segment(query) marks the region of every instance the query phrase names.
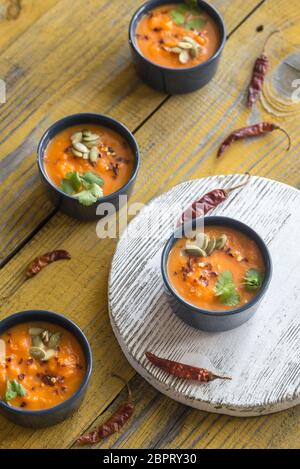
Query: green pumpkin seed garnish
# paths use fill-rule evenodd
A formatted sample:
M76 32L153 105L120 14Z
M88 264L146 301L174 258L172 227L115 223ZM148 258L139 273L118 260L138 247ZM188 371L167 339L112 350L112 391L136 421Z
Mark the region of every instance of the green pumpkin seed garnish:
M73 142L73 148L77 151L83 153L88 153L88 149L83 143L79 142L75 142L74 144Z
M174 46L176 47L172 47L168 50L173 53L180 54L182 51L183 50L179 47L178 47Z
M206 252L198 246L194 244L186 244L184 250L187 255L189 255L197 257L206 257Z
M34 335L33 337L32 335L32 339L31 342L33 347L39 347L43 346L43 342L40 336L38 335Z
M188 62L189 58L189 54L186 50L182 50L182 51L179 55L179 60L182 64L186 64Z
M30 348L29 353L32 358L43 361L45 359L46 355L46 353L44 349L40 347L34 347L34 346Z
M206 251L208 256L211 255L214 250L216 246L216 240L215 238L211 238L208 243Z
M56 355L56 351L52 349L48 349L45 353L45 356L43 360L41 361L47 361L54 357Z
M48 348L51 349L55 349L57 348L59 344L61 339L61 335L63 335L59 332L55 332L57 333L52 334L49 340L48 344Z
M100 138L99 137L97 134L94 134L90 133L89 135L85 135L84 138L84 140L85 142L96 141Z
M84 138L87 137L89 137L92 133L93 132L88 129L82 129L82 131L81 131Z
M78 132L74 133L71 137L71 139L72 143L76 143L81 142L83 137L83 133L81 132Z
M77 157L81 158L83 157L83 153L80 152L76 150L72 147L72 153Z
M221 236L217 238L216 242L216 246L215 249L223 249L227 242L228 238L226 234L222 234Z
M190 49L194 46L188 42L184 42L182 41L178 43L178 46L182 49Z
M42 328L38 328L32 327L33 328L29 328L29 334L32 336L36 336L40 335L43 331L43 329Z
M92 147L89 154L89 158L92 163L96 163L98 159L100 153L98 148L95 146L93 147Z

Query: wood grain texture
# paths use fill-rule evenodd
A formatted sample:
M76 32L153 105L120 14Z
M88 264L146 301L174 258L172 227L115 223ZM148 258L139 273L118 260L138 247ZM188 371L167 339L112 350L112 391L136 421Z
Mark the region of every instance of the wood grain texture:
M68 114L87 111L106 113L120 120L134 131L166 98L144 85L138 80L131 61L127 35L129 20L135 10L141 3L137 0L118 2L90 0L83 2L79 0L61 0L43 15L11 44L0 57L0 76L7 82L8 102L0 108L1 125L0 154L0 180L1 184L0 263L28 238L53 211L40 186L35 163L37 143L43 132L54 121ZM214 4L224 13L229 33L258 5L259 0L248 0L247 5L241 0L229 1L214 0ZM40 38L36 47L36 37ZM13 184L14 191L9 190Z
M49 123L65 114L86 110L107 112L123 121L133 129L161 102L161 97L138 82L132 68L126 41L129 9L138 7L139 1L127 2L125 12L121 4L122 19L113 24L112 19L116 2L104 2L84 2L88 10L97 3L97 8L107 4L105 20L114 25L117 33L109 50L115 53L114 60L106 49L99 51L100 36L88 33L88 45L94 45L87 71L74 75L78 69L64 70L70 63L69 51L80 48L81 35L76 43L70 31L71 25L65 25L70 35L61 34L65 43L53 49L57 36L47 29L48 22L58 25L58 18L69 19L68 1L61 1L22 35L8 50L9 56L0 55L0 71L10 69L11 64L16 64L16 76L13 94L16 98L9 109L2 107L2 133L0 174L7 170L1 189L1 248L4 258L27 239L51 211L37 181L34 152L38 138ZM187 179L223 172L228 173L248 169L295 185L299 183L299 163L295 149L299 137L294 133L294 150L288 155L281 151L285 142L269 137L263 141L238 145L217 166L213 156L221 123L222 135L233 126L247 121L248 115L244 108L244 91L255 56L260 52L261 35L254 31L259 24L267 24L265 33L275 25L288 22L295 28L299 27L299 14L296 1L274 3L267 0L243 24L243 19L261 2L255 1L213 1L225 14L229 31L241 24L228 41L219 73L212 84L190 96L171 98L136 134L142 148L143 162L133 201L146 201L177 183ZM107 279L110 261L116 244L110 240L97 240L94 224L82 224L57 213L1 271L0 278L1 317L26 307L39 307L57 310L70 316L85 330L91 340L96 364L92 383L87 398L88 402L74 418L56 428L35 432L20 429L0 418L1 447L68 447L91 423L96 415L102 414L121 390L121 386L109 377L110 372L118 370L128 378L134 375L117 345L109 325L107 314ZM145 440L136 429L131 439L124 440L123 446L130 447L134 445L133 438L145 446L156 442L157 428L168 419L168 412L171 408L179 414L177 428L185 430L179 434L170 433L171 418L167 442L161 437L162 445L182 444L202 446L201 434L205 434L205 444L252 445L247 436L247 427L241 426L242 438L239 442L239 419L206 414L189 409L188 415L180 410L185 408L156 393L154 402L149 415L146 410L139 422L141 434L145 429ZM262 445L285 446L296 444L299 433L299 414L294 410L266 418L254 419L249 438ZM70 249L75 261L58 267L51 266L32 282L24 282L23 272L26 265L37 253L57 247ZM33 79L28 98L24 98L29 81L18 65L20 61L26 72L27 55L34 51L35 69L29 56L30 71L28 78ZM32 51L32 39L45 26L45 32L38 50ZM283 42L288 46L290 37L297 38L295 30L288 30ZM46 56L48 63L44 73L38 73ZM11 191L12 183L16 185L17 196ZM201 429L201 415L207 419ZM227 428L233 433L226 441ZM94 30L98 31L98 25L92 22ZM146 394L141 406L147 404ZM82 9L83 2L75 2ZM147 426L147 415L152 416ZM59 86L55 87L57 75Z
M170 306L165 292L161 272L162 249L173 231L180 214L193 201L203 194L217 187L233 187L243 182L244 176L216 176L180 184L151 202L136 216L120 239L113 259L109 281L109 309L112 326L121 347L130 364L151 384L168 396L186 405L211 412L248 417L271 413L300 404L299 372L300 362L299 320L300 292L298 281L300 274L300 256L297 252L297 238L293 235L295 228L300 228L300 191L272 180L253 177L248 184L210 214L232 217L254 228L267 244L271 254L273 265L273 274L269 288L254 317L241 326L230 331L215 333L203 332L188 326L175 315ZM217 375L233 377L231 381L217 380L206 385L174 378L150 363L144 354L147 350L165 358L209 369ZM289 246L285 253L285 263L282 262L281 246ZM284 283L285 287L283 296L280 289Z

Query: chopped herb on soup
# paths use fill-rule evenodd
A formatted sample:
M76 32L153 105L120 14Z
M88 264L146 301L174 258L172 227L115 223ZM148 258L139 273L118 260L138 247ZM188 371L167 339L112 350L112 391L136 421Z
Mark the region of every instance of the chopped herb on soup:
M76 197L81 204L87 206L94 204L101 197L109 195L118 190L126 184L130 178L133 170L133 154L127 142L117 133L110 129L94 125L85 125L72 127L64 130L57 134L49 143L46 149L44 159L45 169L49 177L62 191L71 196Z
M186 1L185 3L164 5L155 8L145 15L138 24L136 30L136 41L139 48L143 55L155 63L162 66L174 68L195 66L207 60L214 55L220 44L220 34L217 26L211 17L205 12L198 8L196 1Z
M176 241L170 252L168 260L168 275L171 283L180 296L193 305L208 310L226 310L238 307L251 301L260 289L264 276L264 263L260 250L254 241L244 234L231 228L215 226L206 226L204 232L197 232L193 239L182 238Z

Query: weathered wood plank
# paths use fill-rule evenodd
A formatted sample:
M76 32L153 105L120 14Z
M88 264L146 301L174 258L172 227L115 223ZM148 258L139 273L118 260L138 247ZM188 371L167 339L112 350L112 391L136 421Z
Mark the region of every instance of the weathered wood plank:
M0 58L0 75L8 84L8 102L0 108L1 125L0 156L1 207L0 240L0 264L48 217L52 210L41 189L37 173L35 159L35 150L41 134L53 121L70 113L89 111L107 113L123 122L133 131L166 97L155 92L141 83L136 76L131 62L129 48L127 42L127 30L130 17L140 3L136 0L121 3L117 2L89 0L88 2L62 0L37 21L8 48ZM239 24L260 2L256 0L249 0L246 7L242 0L230 1L215 0L213 3L224 13L229 32ZM36 48L36 37L40 40Z
M2 271L0 293L2 297L8 296L1 310L1 316L26 307L42 307L60 311L68 315L86 329L88 324L99 322L102 339L92 343L94 351L101 361L102 368L96 369L94 379L105 383L105 388L92 384L89 391L89 396L96 396L72 420L55 429L32 433L19 432L17 438L13 438L14 426L0 418L1 436L11 434L9 444L16 447L44 445L50 447L61 447L69 445L83 428L88 425L95 414L100 413L107 407L107 395L111 401L122 388L114 381L108 379L108 373L117 370L122 363L122 372L129 378L132 374L114 340L106 315L106 286L109 263L115 244L107 240L100 241L96 238L94 225L78 223L58 213ZM146 123L137 134L145 156L133 200L146 201L175 183L192 176L197 177L223 171L230 172L247 169L257 162L256 155L263 159L259 171L262 176L267 167L268 175L282 180L282 175L273 165L274 152L263 158L265 147L256 142L246 145L236 147L225 159L216 166L213 151L216 145L213 135L219 128L219 120L224 128L243 121L246 116L241 103L234 113L235 102L243 100L243 94L236 86L245 85L255 56L261 47L255 40L255 29L258 24L273 21L272 27L288 18L291 23L299 24L299 14L295 0L281 8L264 4L237 30L228 43L220 71L214 82L203 90L190 96L173 98L168 101L155 116ZM31 282L22 283L22 270L38 251L59 246L72 250L75 262L63 263L49 267ZM293 150L288 157L293 160L293 172L300 166ZM283 178L294 183L298 182L296 174L289 172ZM244 161L244 154L240 155L240 148L246 149L253 159ZM211 128L215 129L209 141L207 134ZM196 147L201 141L206 141L206 147ZM109 349L109 354L105 356L103 344ZM238 47L247 42L248 49ZM267 138L269 144L278 141ZM278 160L283 156L278 148ZM198 167L202 155L203 163ZM263 166L270 161L270 167ZM293 137L297 144L297 134ZM241 71L239 77L235 70ZM173 164L174 174L170 171ZM4 438L4 445L8 444Z
M9 0L2 0L0 4L0 50L2 51L14 41L29 27L37 20L48 10L60 0L43 0L42 2L33 0L19 0L15 1Z

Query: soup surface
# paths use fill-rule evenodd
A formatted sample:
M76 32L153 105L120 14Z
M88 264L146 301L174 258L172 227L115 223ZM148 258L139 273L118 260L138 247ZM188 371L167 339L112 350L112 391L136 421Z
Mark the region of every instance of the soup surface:
M99 176L104 181L101 186L104 196L108 195L118 190L127 183L131 176L133 171L133 167L134 157L128 143L117 133L110 129L98 126L87 124L88 125L74 126L66 129L57 134L49 143L45 151L44 160L45 169L49 177L57 186L61 186L62 182L67 175L73 172L78 172L80 176L88 172L92 172ZM98 150L98 155L94 162L87 158L77 156L73 153L72 141L71 137L81 132L82 128L86 128L98 137L98 141L94 145Z
M0 336L0 340L4 349L4 357L0 357L0 398L13 406L24 408L24 410L40 410L50 408L59 404L66 400L75 393L81 384L86 370L85 358L80 345L73 335L66 330L54 324L35 322L28 324L20 324L8 330ZM49 354L49 359L43 360L43 354L38 358L37 349L42 349ZM41 334L49 342L42 343ZM40 335L33 335L32 332L40 332Z
M264 273L264 262L260 251L255 242L243 233L226 227L212 226L206 226L205 234L210 240L217 239L217 244L211 255L201 256L195 256L187 254L186 247L196 243L185 238L178 239L173 246L169 254L167 269L169 279L173 287L183 299L191 304L203 309L220 311L237 308L253 299L261 285ZM224 246L218 250L218 241L222 238Z
M220 44L220 34L217 26L213 20L207 13L200 10L191 9L182 3L165 5L156 8L144 16L138 24L136 30L136 40L138 47L144 56L153 62L164 67L175 68L193 67L207 60L214 55Z

